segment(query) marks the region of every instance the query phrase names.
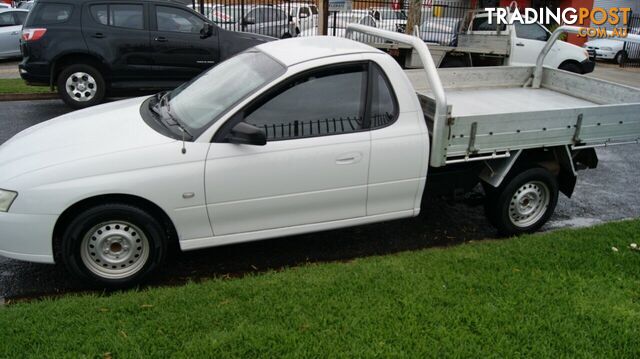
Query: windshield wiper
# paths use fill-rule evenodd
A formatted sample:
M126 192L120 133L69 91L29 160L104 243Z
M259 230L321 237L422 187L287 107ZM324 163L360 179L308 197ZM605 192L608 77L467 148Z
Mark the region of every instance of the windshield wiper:
M167 92L157 94L156 97L159 100L158 105L161 112L153 111L159 114L162 118L166 119L167 125L172 126L178 126L182 133L188 135L189 139L193 139L193 135L188 131L171 111L170 102L170 91L165 91Z

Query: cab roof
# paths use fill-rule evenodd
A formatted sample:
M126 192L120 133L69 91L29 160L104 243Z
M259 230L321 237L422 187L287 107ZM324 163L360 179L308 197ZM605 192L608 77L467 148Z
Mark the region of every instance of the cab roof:
M359 42L343 38L328 36L314 36L312 37L301 37L269 42L257 46L258 49L269 55L282 63L286 66L291 66L300 63L321 58L352 54L367 53L381 53L381 51L370 46Z

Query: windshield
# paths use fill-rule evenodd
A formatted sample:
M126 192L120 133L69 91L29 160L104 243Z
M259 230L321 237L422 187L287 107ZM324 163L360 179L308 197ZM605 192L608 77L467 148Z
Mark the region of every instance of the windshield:
M194 137L198 136L235 104L282 74L286 70L283 66L267 55L257 50L252 50L235 56L221 63L187 83L169 93L169 105L172 114Z

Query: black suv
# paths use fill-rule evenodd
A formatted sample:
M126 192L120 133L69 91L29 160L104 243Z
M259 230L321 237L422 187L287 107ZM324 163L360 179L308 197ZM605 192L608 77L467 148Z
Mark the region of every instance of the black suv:
M106 94L126 90L170 89L196 76L206 69L231 56L248 48L273 39L269 37L253 34L228 31L220 28L201 15L179 3L166 0L121 1L113 2L106 0L38 0L26 20L21 41L23 60L19 66L21 76L28 84L55 86L63 100L72 108L85 108L102 102Z

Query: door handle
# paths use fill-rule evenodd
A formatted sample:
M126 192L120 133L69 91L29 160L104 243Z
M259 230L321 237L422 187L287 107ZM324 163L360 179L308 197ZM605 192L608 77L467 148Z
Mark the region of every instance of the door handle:
M168 42L168 39L165 37L156 37L155 36L154 41L161 42Z
M362 154L360 153L348 153L350 154L346 154L339 156L336 160L336 164L339 165L348 165L355 164L360 162L362 158Z
M91 36L91 37L100 39L105 37L103 33L96 33L92 35Z
M516 43L516 46L520 47L524 47L526 45L523 43Z

